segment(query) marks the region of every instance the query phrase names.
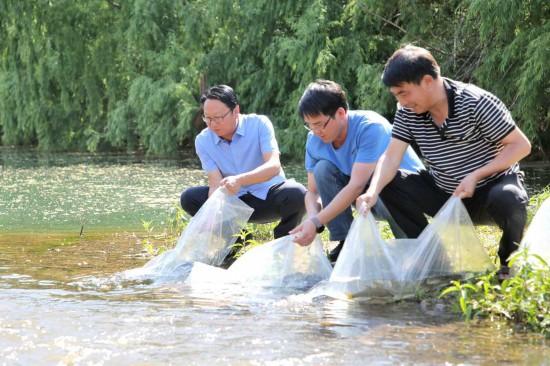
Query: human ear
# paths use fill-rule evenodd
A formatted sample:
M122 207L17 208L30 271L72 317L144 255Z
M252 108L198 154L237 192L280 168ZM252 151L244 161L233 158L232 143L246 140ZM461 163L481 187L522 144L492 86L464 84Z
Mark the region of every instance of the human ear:
M431 88L434 82L434 78L430 75L427 74L423 76L420 82L420 86L424 87L425 88Z
M343 118L345 117L347 112L346 111L344 108L340 107L336 110L335 115L335 116L339 116L337 117Z

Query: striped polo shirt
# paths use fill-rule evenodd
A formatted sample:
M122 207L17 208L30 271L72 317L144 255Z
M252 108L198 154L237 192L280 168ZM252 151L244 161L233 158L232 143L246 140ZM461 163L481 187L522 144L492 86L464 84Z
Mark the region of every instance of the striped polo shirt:
M476 86L444 78L444 83L448 99L449 113L447 118L441 128L434 123L429 113L417 114L406 108L400 107L396 113L391 136L410 144L413 140L418 146L428 169L438 187L448 193L453 193L456 188L463 178L475 170L486 165L496 157L503 147L501 140L515 129L515 123L510 113L504 104L492 94ZM480 187L511 171L516 172L520 169L516 162L508 169L490 176L478 182L477 187Z

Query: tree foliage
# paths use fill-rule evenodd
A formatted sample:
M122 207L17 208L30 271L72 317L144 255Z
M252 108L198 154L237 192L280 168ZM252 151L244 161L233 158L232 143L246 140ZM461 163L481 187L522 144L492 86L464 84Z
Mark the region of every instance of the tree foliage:
M2 144L37 146L44 150L141 150L154 154L167 154L192 145L193 137L200 128L198 98L206 86L218 83L232 84L239 94L242 111L269 114L276 127L283 154L299 158L303 156L305 132L296 112L297 101L307 84L317 78L329 78L341 83L347 90L352 108L374 109L391 118L395 110L395 102L379 80L386 59L400 44L413 43L430 49L440 62L444 76L473 82L497 95L510 107L517 122L532 140L539 158L550 152L550 111L547 101L549 93L550 5L546 0L462 0L440 1L414 0L314 0L310 1L164 0L66 0L32 1L5 0L0 3L0 130Z

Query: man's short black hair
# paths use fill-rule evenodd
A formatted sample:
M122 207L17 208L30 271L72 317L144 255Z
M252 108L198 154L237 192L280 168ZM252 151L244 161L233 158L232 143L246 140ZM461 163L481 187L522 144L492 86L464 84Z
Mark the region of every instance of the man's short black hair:
M305 116L315 116L319 115L334 116L339 107L341 107L348 111L348 106L346 94L342 89L340 85L330 80L325 80L319 79L314 82L310 83L300 99L298 106L298 113L303 120Z
M223 84L210 87L200 98L200 104L203 105L207 99L211 99L218 100L223 103L232 110L238 105L238 100L234 90L230 87Z
M433 56L429 51L423 48L411 45L406 45L397 50L393 54L388 60L385 66L382 78L383 83L388 87L393 87L398 86L403 83L413 83L419 85L424 75L429 75L436 79L440 76L440 68Z

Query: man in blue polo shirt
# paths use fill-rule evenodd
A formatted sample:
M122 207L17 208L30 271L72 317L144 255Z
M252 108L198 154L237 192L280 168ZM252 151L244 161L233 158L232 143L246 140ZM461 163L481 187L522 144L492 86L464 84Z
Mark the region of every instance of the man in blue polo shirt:
M306 209L309 219L290 232L296 236L296 242L306 246L314 239L316 232L321 231L324 225L328 226L331 241L340 241L338 246L329 254L329 259L335 262L353 220L351 206L359 195L365 191L379 157L383 154L391 139L391 125L385 118L373 111L349 110L346 95L339 84L328 80L317 80L308 86L299 102L299 114L304 119L306 128L310 131L307 137L305 162L308 178L308 191L305 198ZM409 147L400 164L403 169L414 171L423 170L423 165L413 150Z
M240 109L236 95L232 88L226 85L218 85L210 88L200 99L203 110L203 119L207 126L195 139L195 149L208 178L208 186L200 186L188 188L181 195L181 206L189 215L194 215L214 191L219 187L225 187L231 194L235 194L248 205L254 209L250 221L256 223L264 223L281 220L274 230L274 237L278 238L287 235L289 231L299 223L305 211L304 206L305 187L292 180L286 180L279 158L279 150L272 124L266 116L253 114L240 114Z

